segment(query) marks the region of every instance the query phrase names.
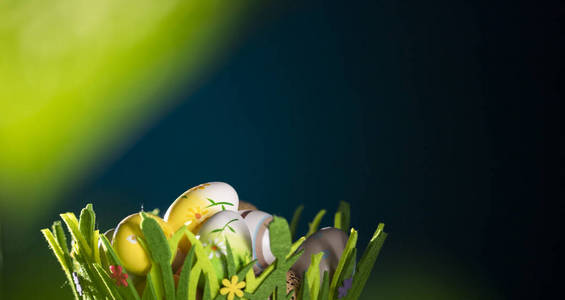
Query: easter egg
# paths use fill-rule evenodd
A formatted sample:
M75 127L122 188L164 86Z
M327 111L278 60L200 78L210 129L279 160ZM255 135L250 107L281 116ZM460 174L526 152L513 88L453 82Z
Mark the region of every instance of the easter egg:
M320 270L320 278L323 278L323 274L326 270L331 279L337 267L342 254L345 248L349 236L343 231L339 229L331 227L326 227L313 234L305 240L298 250L304 249L304 253L302 255L291 268L301 279L304 274L310 265L312 255L322 252L324 253L319 266Z
M223 273L223 264L221 258L227 254L226 240L230 244L235 261L242 263L251 255L251 239L248 227L241 216L237 212L225 210L217 213L208 219L201 227L198 233L200 240L209 252L209 258L219 274Z
M112 245L126 270L134 275L138 275L143 276L151 269L151 261L149 256L138 241L138 238L143 238L140 226L142 219L141 214L137 213L127 217L119 223L115 230L112 240ZM158 222L166 237L170 238L172 232L168 225L160 218L149 213L148 216L154 219Z
M250 231L253 259L257 259L257 263L253 267L255 272L258 273L266 268L275 261L275 258L271 251L270 244L270 238L268 225L273 219L272 215L262 211L254 210L243 210L239 211Z
M174 232L184 225L190 230L194 232L198 232L198 227L209 217L220 211L225 210L237 211L239 203L239 199L237 193L233 187L226 183L222 182L210 182L199 185L188 190L178 197L171 205L165 213L164 219L170 226Z
M246 210L258 210L258 208L254 205L251 203L243 201L240 200L238 209L241 211Z

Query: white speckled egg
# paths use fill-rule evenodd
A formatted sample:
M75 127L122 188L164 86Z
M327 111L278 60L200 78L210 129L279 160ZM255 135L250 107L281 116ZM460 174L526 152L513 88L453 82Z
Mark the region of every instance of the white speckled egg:
M194 187L186 191L173 202L166 212L164 218L174 232L184 225L193 232L197 232L201 224L208 218L216 213L224 210L237 211L239 203L239 199L237 193L233 187L226 183L220 182L209 182ZM186 238L181 241L180 246L187 253L189 246L188 241Z
M247 225L250 231L253 259L257 259L257 263L253 267L255 272L258 273L266 268L275 261L275 258L271 251L270 244L270 238L268 225L273 219L272 215L262 211L256 210L241 210L240 213Z

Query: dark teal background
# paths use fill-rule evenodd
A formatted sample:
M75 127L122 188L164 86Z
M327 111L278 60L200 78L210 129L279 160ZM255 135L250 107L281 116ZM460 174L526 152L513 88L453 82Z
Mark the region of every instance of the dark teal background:
M296 2L269 5L266 11L259 10L248 25L248 33L239 37L238 45L207 78L202 79L196 92L180 90L170 93L179 104L147 130L126 153L76 187L51 216L66 209L76 211L89 202L94 202L101 230L114 227L122 217L142 207L165 209L184 190L206 181L225 181L236 187L241 199L252 202L262 209L290 218L295 207L302 203L306 205L305 217L310 220L321 207L333 211L341 199L352 203L354 228L358 228L364 245L379 221L385 223L389 236L364 299L546 299L558 291L557 279L562 261L560 176L560 93L557 79L561 58L558 27L561 12L552 5L505 2L430 1ZM50 253L40 239L25 249ZM18 263L6 261L6 270ZM55 219L45 217L46 226ZM323 224L332 224L329 215Z

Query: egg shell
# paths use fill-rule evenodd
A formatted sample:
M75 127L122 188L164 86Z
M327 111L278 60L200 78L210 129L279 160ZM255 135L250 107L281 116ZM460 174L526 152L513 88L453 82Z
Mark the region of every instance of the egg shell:
M224 268L222 261L222 256L226 255L227 251L226 240L230 244L236 264L240 265L244 263L245 259L251 257L251 239L248 227L241 216L237 212L225 210L217 213L208 219L201 227L198 233L200 240L209 252L209 258L219 274L223 274Z
M186 225L189 230L197 233L199 225L212 215L223 210L237 211L239 203L239 199L237 193L233 187L226 183L222 182L210 182L199 185L188 190L179 196L171 205L165 213L164 219L170 226L173 231L178 230L181 226Z
M238 209L241 211L246 210L258 210L258 208L254 205L251 203L243 201L240 200Z
M321 280L325 271L329 272L329 278L332 278L346 245L349 236L343 231L339 229L331 227L327 227L322 229L321 229L307 238L297 251L304 249L304 253L291 268L297 276L302 277L310 265L312 255L323 252L324 254L319 266L320 270L320 276Z
M127 217L120 222L116 228L112 240L112 245L126 270L134 275L144 276L151 269L151 261L149 256L138 241L138 238L144 238L140 228L142 218L140 212ZM172 232L168 225L160 218L154 215L148 214L148 216L156 220L167 238L171 238Z
M246 223L250 231L252 251L253 259L257 259L257 263L253 266L255 273L259 273L275 261L275 258L271 251L270 244L270 238L268 225L273 219L272 215L262 211L256 210L240 210L239 212Z

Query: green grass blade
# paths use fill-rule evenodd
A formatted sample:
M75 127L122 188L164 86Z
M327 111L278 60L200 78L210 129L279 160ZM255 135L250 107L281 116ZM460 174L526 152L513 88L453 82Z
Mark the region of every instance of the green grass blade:
M108 293L107 297L108 296L112 299L120 300L122 299L116 286L112 279L109 276L103 269L101 265L95 264L93 266L97 276L103 283L105 288Z
M305 277L309 283L310 297L312 299L318 299L318 295L320 287L320 270L319 266L321 261L324 254L323 252L311 255L311 262L309 267L306 272Z
M314 220L310 223L309 224L309 230L306 236L307 237L311 236L311 235L317 231L322 219L326 212L327 211L323 209L315 216Z
M72 272L71 265L69 265L66 258L63 250L58 243L55 237L49 229L42 229L41 231L48 243L58 261L62 268L67 278L68 283L72 290L74 297L78 300L79 296L71 274Z
M358 299L370 275L372 269L382 247L387 235L383 230L384 224L380 223L378 227L370 241L368 246L360 260L358 265L357 272L354 277L353 285L346 298L348 300L354 300Z
M291 221L290 226L291 237L294 238L296 235L296 230L298 226L300 218L304 208L304 205L299 205L294 212L293 217Z
M146 284L143 293L142 300L151 300L158 299L155 288L153 284L153 279L151 276L151 274L147 274L146 280Z
M194 255L194 248L191 249L185 258L181 271L176 292L176 300L188 300L188 289L189 285L190 273L192 266Z
M330 285L329 273L326 271L325 270L322 281L322 285L321 285L318 297L319 300L325 300L330 299L329 296L329 283Z
M185 228L184 232L187 237L195 250L195 254L197 259L197 266L200 266L202 271L210 282L210 289L212 294L212 298L216 297L218 293L219 289L219 284L217 278L216 272L213 266L206 253L202 244L195 236L192 232Z
M243 267L234 275L237 275L240 280L244 280L245 279L247 274L251 271L253 266L256 262L256 260L254 260L252 261Z
M95 216L94 212L92 208L92 204L87 204L87 206L81 210L79 221L79 229L82 235L87 242L91 245L93 238L93 233L95 226Z
M342 273L345 267L347 259L351 254L356 245L358 237L358 233L355 229L351 228L350 235L338 264L331 281L329 295L332 300L336 290Z
M334 227L342 230L347 231L349 230L350 222L350 207L349 203L342 201L340 203L337 211L334 218Z
M55 221L52 226L52 232L56 239L63 252L67 265L71 270L72 268L72 258L71 258L68 246L66 235L60 221Z
M273 216L273 220L269 225L269 235L271 243L271 251L274 256L280 261L284 261L286 255L290 252L292 239L287 221L283 218L277 216Z
M110 264L122 266L123 270L125 270L122 263L118 256L115 252L105 235L100 235L100 239L102 242ZM132 299L139 300L140 298L136 290L134 285L133 285L130 277L128 277L126 281L128 282L128 286L125 288L119 288L120 292L124 298L128 299Z
M212 300L211 295L210 287L209 282L210 281L206 280L204 286L203 295L202 300Z
M76 241L79 252L81 252L88 257L91 257L92 253L91 247L89 242L85 238L79 228L79 222L76 217L73 213L65 213L60 215L66 225L68 230L71 234L72 238Z
M290 250L286 257L288 259L291 255L295 253L295 252L302 244L305 240L307 238L303 236L303 237L300 238L295 242L291 245Z
M200 276L202 271L201 264L198 263L194 265L194 266L190 272L189 279L188 290L189 300L196 300L197 288ZM211 280L207 278L204 280L208 281ZM197 254L197 258L198 260L198 256ZM216 280L214 277L214 281Z
M310 300L310 294L309 285L310 285L306 277L305 277L300 288L300 297L297 299L304 300Z
M231 278L231 276L235 275L237 270L236 269L236 264L233 255L232 249L230 244L228 240L227 239L225 240L226 244L226 255L221 258L226 261L225 262L227 267L228 278Z
M166 300L174 300L175 296L175 289L174 280L170 263L172 256L167 239L157 221L146 214L142 212L141 229L143 233L146 247L147 247L152 258L160 272L160 276L162 280L163 288Z

